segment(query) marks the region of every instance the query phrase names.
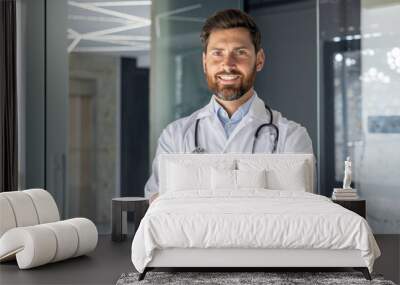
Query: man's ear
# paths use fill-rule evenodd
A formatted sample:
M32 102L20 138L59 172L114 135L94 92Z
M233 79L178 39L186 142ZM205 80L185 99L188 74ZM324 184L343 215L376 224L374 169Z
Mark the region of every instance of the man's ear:
M256 59L256 68L257 72L261 71L264 65L265 59L265 54L263 49L262 48L257 52Z
M203 72L206 73L206 55L204 51L202 54L202 60L203 68Z

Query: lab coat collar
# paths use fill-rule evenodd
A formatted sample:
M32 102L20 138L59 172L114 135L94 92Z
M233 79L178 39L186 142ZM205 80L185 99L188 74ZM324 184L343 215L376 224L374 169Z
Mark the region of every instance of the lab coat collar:
M200 109L198 113L197 114L195 119L200 119L211 116L215 114L214 112L214 108L213 103L214 98L212 97L207 105Z
M270 114L266 110L264 101L258 97L257 93L254 90L256 98L255 97L247 115L248 117L261 122L269 122L270 118Z

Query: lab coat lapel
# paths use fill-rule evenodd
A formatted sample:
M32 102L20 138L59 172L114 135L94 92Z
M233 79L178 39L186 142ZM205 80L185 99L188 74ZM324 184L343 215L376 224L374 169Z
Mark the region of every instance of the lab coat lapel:
M217 115L214 110L213 99L212 97L209 104L202 108L198 113L194 119L204 119L204 123L212 127L212 132L199 132L199 141L205 146L206 150L210 148L210 142L215 147L216 142L223 147L226 146L227 139L225 131ZM202 136L204 136L204 142L202 138ZM201 128L202 126L198 127Z
M249 111L247 115L252 118L261 123L265 123L269 121L270 114L266 111L265 106L265 102L256 95L258 94L255 94L256 96Z
M215 114L214 116L210 117L212 127L215 132L217 137L220 139L217 139L223 142L223 144L221 144L225 147L228 139L226 135L225 131L217 115Z

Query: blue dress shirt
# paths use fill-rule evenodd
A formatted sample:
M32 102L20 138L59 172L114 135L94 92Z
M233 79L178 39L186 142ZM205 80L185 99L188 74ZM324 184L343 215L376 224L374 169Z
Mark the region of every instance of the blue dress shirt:
M244 104L240 106L230 118L224 108L219 104L215 98L214 99L213 101L214 105L214 110L218 117L225 131L225 132L228 139L230 135L243 118L248 112L255 97L256 97L253 93L252 97L247 100Z

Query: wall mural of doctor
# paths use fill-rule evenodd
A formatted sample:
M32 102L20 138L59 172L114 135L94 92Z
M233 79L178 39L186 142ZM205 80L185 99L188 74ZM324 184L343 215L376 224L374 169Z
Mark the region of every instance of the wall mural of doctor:
M153 163L152 174L145 186L145 195L150 198L150 204L158 195L158 176L157 167L159 154L164 153L313 153L312 143L306 129L300 125L283 117L280 112L270 109L266 102L260 99L253 87L257 73L264 67L265 55L261 45L261 34L253 19L247 14L240 10L229 9L218 12L208 18L201 31L201 38L203 49L203 67L209 90L213 94L209 103L189 116L179 119L169 124L163 131L159 139L156 155Z

